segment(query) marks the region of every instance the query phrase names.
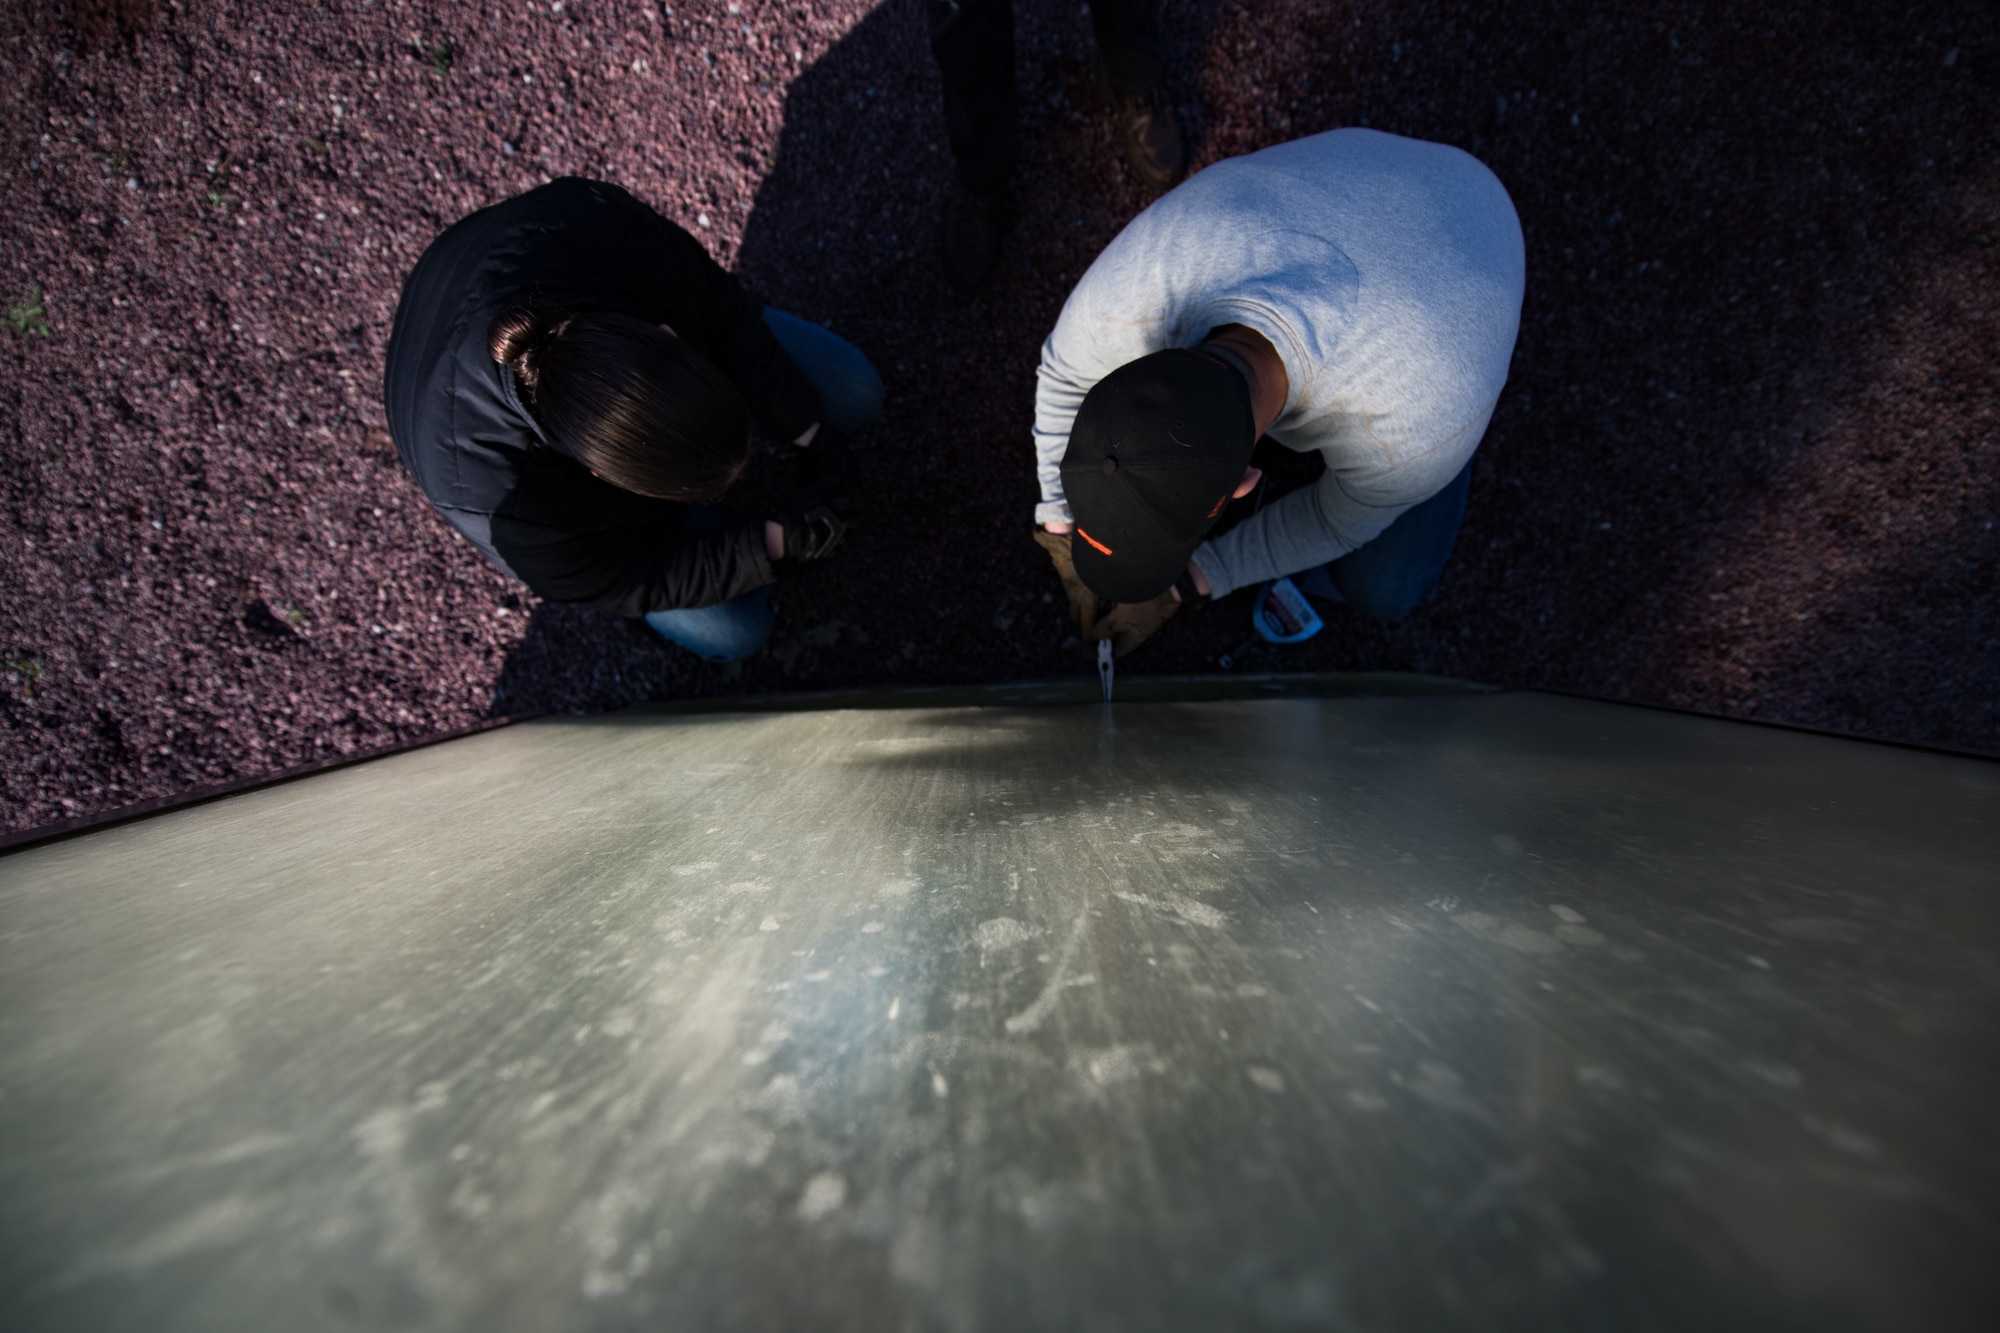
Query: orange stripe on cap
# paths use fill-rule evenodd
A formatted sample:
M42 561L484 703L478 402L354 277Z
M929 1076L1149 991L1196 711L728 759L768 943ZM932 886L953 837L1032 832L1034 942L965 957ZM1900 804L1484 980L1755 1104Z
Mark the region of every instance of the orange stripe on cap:
M1114 555L1112 549L1092 537L1079 526L1076 531L1090 546L1107 556Z
M1208 514L1207 519L1212 520L1218 516L1232 497L1229 492L1225 492Z

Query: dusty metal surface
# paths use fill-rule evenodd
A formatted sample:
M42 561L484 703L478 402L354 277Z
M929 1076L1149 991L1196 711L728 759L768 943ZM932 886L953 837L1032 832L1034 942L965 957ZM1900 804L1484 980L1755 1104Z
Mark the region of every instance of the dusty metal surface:
M2000 1193L2000 765L1536 695L626 717L532 723L0 858L0 1325L10 1329L858 1329L1467 1328L1942 1329L1992 1326Z

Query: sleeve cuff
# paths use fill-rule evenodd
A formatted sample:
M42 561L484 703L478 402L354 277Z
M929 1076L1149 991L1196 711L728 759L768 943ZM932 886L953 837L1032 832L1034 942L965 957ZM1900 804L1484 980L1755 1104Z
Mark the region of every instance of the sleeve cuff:
M1235 590L1235 585L1220 573L1218 564L1209 544L1205 542L1191 555L1191 563L1197 565L1210 585L1209 596L1211 600L1218 600Z
M1074 519L1072 512L1065 499L1051 502L1042 502L1036 506L1034 520L1037 526L1052 522L1072 523Z

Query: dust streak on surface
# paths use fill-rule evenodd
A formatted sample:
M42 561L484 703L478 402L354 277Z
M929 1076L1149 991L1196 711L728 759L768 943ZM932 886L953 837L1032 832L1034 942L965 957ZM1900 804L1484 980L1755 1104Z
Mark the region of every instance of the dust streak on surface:
M1005 1020L1005 1030L1011 1035L1027 1035L1036 1031L1054 1010L1068 981L1068 972L1088 929L1088 907L1079 914L1066 939L1056 962L1051 968L1045 986L1028 1007Z

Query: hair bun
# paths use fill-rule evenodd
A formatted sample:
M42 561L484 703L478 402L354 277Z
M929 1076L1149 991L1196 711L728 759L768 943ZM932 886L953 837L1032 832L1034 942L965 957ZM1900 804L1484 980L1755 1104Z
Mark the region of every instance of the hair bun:
M566 312L542 305L517 305L501 310L489 324L487 332L489 354L495 362L508 367L531 395L536 391L541 375L541 359L551 344L567 329L572 317Z

